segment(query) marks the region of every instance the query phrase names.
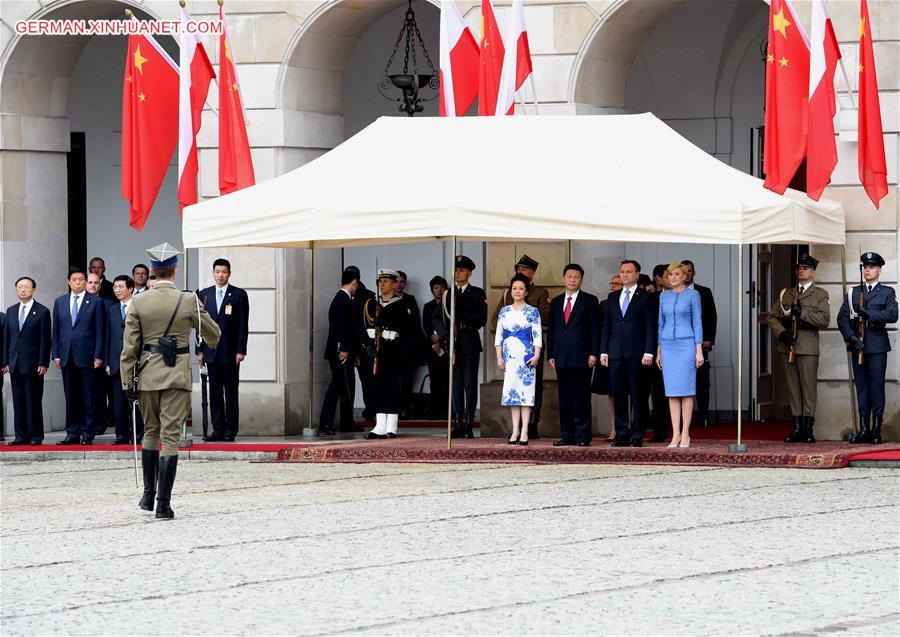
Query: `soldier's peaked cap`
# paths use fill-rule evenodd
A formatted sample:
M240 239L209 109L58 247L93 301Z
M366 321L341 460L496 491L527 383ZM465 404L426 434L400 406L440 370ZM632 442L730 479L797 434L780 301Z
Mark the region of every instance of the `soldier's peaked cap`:
M523 254L516 264L515 263L516 267L525 267L533 270L537 270L540 263L527 255L528 254Z
M464 255L457 255L455 262L455 267L460 268L468 269L474 271L476 268L475 262L470 258Z
M866 252L861 255L860 260L861 264L864 265L883 266L885 262L882 256L877 253L871 252Z
M807 254L803 254L798 257L797 264L799 266L805 266L813 268L815 270L819 262L818 260Z
M179 250L167 242L151 248L146 251L149 256L151 268L166 268L176 265L178 261L178 257L181 253Z

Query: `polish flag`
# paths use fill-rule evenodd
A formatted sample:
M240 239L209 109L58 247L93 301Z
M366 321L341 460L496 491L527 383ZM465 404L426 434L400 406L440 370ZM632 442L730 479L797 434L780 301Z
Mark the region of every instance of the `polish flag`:
M440 82L439 115L452 117L465 115L478 94L479 72L479 47L474 37L453 0L443 0L441 6L440 29Z
M834 84L834 77L838 61L841 55L831 21L828 16L824 0L812 0L812 19L810 35L810 61L807 160L807 195L818 202L830 179L837 162L837 153L834 126L834 118L836 111Z
M520 88L525 80L532 73L532 63L525 20L523 5L523 0L513 0L508 28L504 42L505 49L510 52L515 51L515 55L510 54L504 56L497 102L496 115L514 115L514 104L516 91Z
M500 85L500 77L502 70L505 48L492 6L491 0L482 0L482 29L480 57L479 84L479 96L478 115L494 115L497 108L497 101Z
M861 0L860 13L860 24L858 110L858 167L860 180L867 194L878 210L881 199L888 194L886 159L874 54L867 1Z
M198 202L197 185L198 161L196 141L196 135L200 129L203 106L206 100L210 84L215 75L214 71L203 46L196 34L181 33L180 39L179 127L178 148L178 197L181 211L186 206L194 204ZM186 8L182 7L182 24L191 20L190 16Z

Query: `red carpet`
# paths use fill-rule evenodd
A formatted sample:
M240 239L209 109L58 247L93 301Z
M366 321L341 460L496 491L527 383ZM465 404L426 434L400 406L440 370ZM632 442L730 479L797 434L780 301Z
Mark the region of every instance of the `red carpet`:
M860 460L893 461L900 461L900 449L896 448L881 449L850 454L849 460L853 461Z
M11 446L4 444L0 448L0 453L5 452L119 452L132 453L133 445L94 444L89 446L73 445L64 445L60 446L55 444L32 446ZM217 451L246 452L278 452L287 448L311 446L306 443L269 443L265 444L249 443L213 443L195 442L192 446L182 449L182 451ZM142 449L141 445L138 445L138 451Z

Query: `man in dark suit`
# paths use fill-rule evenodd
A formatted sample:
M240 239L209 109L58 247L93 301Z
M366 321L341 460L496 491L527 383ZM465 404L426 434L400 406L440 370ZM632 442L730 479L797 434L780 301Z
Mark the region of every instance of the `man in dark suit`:
M106 373L111 382L113 393L113 404L115 420L115 444L130 444L133 437L130 406L123 388L121 374L133 374L132 370L121 370L120 365L126 317L133 297L134 282L128 275L118 275L113 281L113 289L118 301L107 308L108 320L107 336L105 349ZM137 428L139 442L143 432L143 426L138 412Z
M132 277L134 281L134 290L133 294L137 295L146 291L149 290L148 281L150 274L149 268L146 264L140 263L133 266L132 271Z
M0 310L0 440L4 440L5 430L5 410L3 402L2 391L6 369L5 359L6 345L6 314Z
M18 279L15 286L19 302L7 310L8 319L3 339L5 344L1 354L3 371L10 374L15 418L15 437L12 445L41 445L44 439L42 405L44 377L49 366L51 347L51 318L49 309L32 299L37 285L32 278L25 276Z
M429 284L434 299L424 305L422 315L422 324L428 345L426 356L429 372L430 395L429 418L446 418L447 414L449 370L448 357L448 322L445 315L442 301L444 293L448 290L447 280L440 276L434 276Z
M111 379L104 368L95 370L95 386L97 393L95 397L95 420L93 424L95 436L103 435L108 427L115 426L116 419L114 406L113 387ZM116 303L115 297L111 300L101 295L101 290L104 279L93 270L87 273L86 293L95 297L104 302L108 308ZM106 319L106 311L104 313Z
M614 397L616 437L614 446L642 446L646 423L643 419L640 404L642 393L640 384L642 368L652 365L657 339L655 318L651 317L652 309L649 294L637 285L641 265L635 260L623 260L620 266L619 274L622 281L622 290L608 294L607 316L601 336L601 364L610 368L610 389ZM629 396L631 405L631 422L629 427Z
M359 281L357 290L351 308L351 328L356 336L355 343L360 344L365 343L367 338L364 316L365 308L370 306L370 312L374 312L376 297L375 293L367 288L361 279L361 274L359 268L353 264L345 267L344 271L353 273ZM375 417L374 381L373 370L374 360L365 349L360 346L356 354L358 361L356 367L362 389L364 406L362 415L364 421L372 421ZM355 397L355 383L351 383L351 397Z
M78 266L70 268L68 282L71 292L57 298L54 304L52 318L51 353L55 363L62 373L66 403L66 438L57 444L93 444L97 387L97 371L103 364L106 323L106 303L86 292L86 272Z
M408 351L403 363L403 369L401 375L401 408L399 416L400 420L410 418L412 414L412 399L414 375L421 362L421 357L424 340L424 336L419 330L421 319L419 307L416 299L412 294L405 292L407 281L407 276L405 272L397 269L398 277L395 293L406 306L414 320L411 326L413 331L407 339Z
M704 360L704 364L697 370L696 385L696 401L698 408L698 415L702 426L708 427L710 423L709 412L710 390L710 374L711 366L709 360L709 355L714 346L717 328L717 313L714 299L711 289L694 282L695 268L692 261L686 259L681 262L687 267L686 287L695 289L700 295L703 336L702 348Z
M653 407L651 419L653 430L653 442L665 442L671 429L671 420L668 402L668 398L666 397L662 372L658 365L651 365L648 371L650 378L650 389ZM651 314L658 327L658 319L661 293L669 288L667 272L668 264L659 264L654 267L652 278L656 291L651 294Z
M598 360L600 342L598 326L599 303L597 297L581 290L584 272L579 264L573 263L565 266L563 276L565 291L551 301L547 336L546 353L549 364L556 370L560 417L561 439L553 444L557 446L575 445L589 447L591 439L591 373Z
M209 315L218 324L221 334L218 344L214 349L203 345L197 356L199 363L207 365L209 381L209 397L210 415L213 431L205 440L233 442L239 430L239 371L241 362L245 359L247 351L249 307L248 296L245 290L229 284L231 272L230 262L225 259L216 259L213 265L213 273L215 284L197 293Z
M331 370L331 381L326 392L320 413L318 435L333 435L335 432L333 427L336 407L340 402L340 431L351 431L355 426L353 422L353 406L350 385L353 380L353 359L357 350L354 333L351 326L352 302L359 284L358 276L354 272L343 271L341 281L341 288L336 294L331 303L328 314L329 328L324 357L329 363Z
M113 289L113 284L105 278L105 272L106 268L104 259L98 256L91 259L89 265L89 270L88 274L96 274L100 280L100 288L95 294L108 301L115 302L116 298Z
M468 283L476 264L470 257L458 255L455 262L455 286L450 305L456 304L455 319L456 323L455 352L455 360L453 370L453 410L455 414L455 427L451 433L452 437L474 438L473 423L478 400L478 377L482 348L481 338L479 330L485 326L487 321L487 300L484 290Z

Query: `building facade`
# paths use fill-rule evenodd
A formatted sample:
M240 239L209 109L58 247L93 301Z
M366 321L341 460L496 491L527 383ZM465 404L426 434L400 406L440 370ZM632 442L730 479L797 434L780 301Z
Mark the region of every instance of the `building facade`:
M37 299L46 304L66 290L65 267L99 254L106 259L109 279L144 260L143 248L166 240L180 245L175 158L144 232L128 227L126 204L119 194L121 97L125 37L17 36L14 24L22 19L120 18L128 7L140 17L178 19L179 7L174 1L62 0L3 0L0 6L0 297L4 308L15 302L13 281L24 273L38 279ZM534 84L526 83L523 94L527 116L584 115L652 111L696 145L739 170L758 175L760 130L764 120L765 43L769 7L761 0L525 0L525 12L534 64ZM341 143L380 116L404 116L376 90L406 11L406 0L225 1L225 9L246 111L257 183L300 167ZM251 308L249 354L241 372L242 433L298 434L315 423L328 375L322 356L328 304L343 264L358 264L372 284L377 266L405 269L420 305L429 299L428 278L449 270L449 246L433 242L339 250L238 249L189 251L186 284L191 287L211 285L211 262L222 255L233 261L233 283L249 290ZM779 417L786 402L762 319L779 287L790 281L791 247L751 245L738 295L736 247L651 244L486 245L473 242L460 247L478 262L477 282L490 290L492 308L519 252L540 255L539 283L560 285L554 266L571 257L587 270L586 287L602 295L621 258L637 258L648 271L654 264L690 257L697 265L697 280L714 289L719 309L719 333L714 352L712 409L724 418L735 415L737 350L736 312L739 295L746 309L744 410L755 418ZM847 222L846 263L852 283L860 251L877 251L887 259L881 281L897 286L899 249L897 180L900 113L900 0L870 0L869 6L880 90L890 191L877 212L858 183L855 142L838 139L839 163L825 197L844 203ZM807 247L822 263L816 277L832 296L832 327L822 335L817 436L838 439L852 427L846 353L834 324L841 293L841 249L832 245ZM200 197L218 196L216 89L212 86L200 136ZM854 92L858 42L858 2L830 1L829 7ZM900 439L900 354L889 356L885 432L890 439ZM412 5L432 60L438 61L439 1L415 0ZM51 369L45 398L46 428L63 429L61 378ZM840 71L836 79L842 128L850 129L856 118ZM480 31L480 2L457 2L476 36ZM213 18L219 13L215 1L188 0L194 18ZM486 385L499 377L488 356L482 372ZM504 25L510 1L495 1L499 23ZM809 21L809 1L794 2L802 20ZM204 42L215 66L218 50L213 37ZM384 187L403 187L403 166L397 166L397 182ZM178 48L172 38L159 38L173 54ZM422 115L436 115L436 102L430 101ZM416 141L405 140L413 160ZM890 335L896 353L897 331Z

